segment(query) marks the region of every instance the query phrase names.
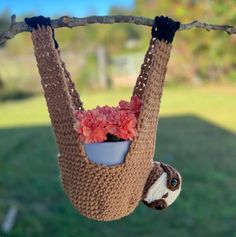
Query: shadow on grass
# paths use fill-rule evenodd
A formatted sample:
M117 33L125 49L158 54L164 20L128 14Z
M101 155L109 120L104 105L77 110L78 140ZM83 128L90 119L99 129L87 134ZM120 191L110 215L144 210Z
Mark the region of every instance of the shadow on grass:
M92 236L163 236L167 237L208 236L236 236L235 222L236 216L236 135L212 124L200 118L191 116L181 116L177 117L165 117L160 119L158 134L158 142L156 150L157 159L170 164L175 167L183 174L183 191L177 202L170 208L161 212L157 212L149 209L140 204L133 214L118 221L107 223L98 222L86 219L76 212L65 196L60 185L59 174L56 157L56 148L50 126L29 127L6 129L0 129L0 221L7 208L13 204L18 205L19 213L14 228L8 236L78 236L83 237Z
M1 94L0 95L0 100L1 102L16 101L28 99L36 95L35 94L35 93L23 91L15 91L9 92L9 91L4 93L4 90L2 93L0 89Z

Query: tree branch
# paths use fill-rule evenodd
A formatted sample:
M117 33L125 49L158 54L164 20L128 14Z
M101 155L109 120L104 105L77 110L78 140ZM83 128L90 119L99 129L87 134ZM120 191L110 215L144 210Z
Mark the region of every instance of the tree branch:
M65 16L52 20L52 28L68 27L70 28L78 26L83 26L96 23L103 24L126 23L130 23L138 25L142 25L151 27L155 21L153 19L141 17L116 15L117 16L93 16L81 18ZM209 24L197 21L192 22L187 24L181 24L179 31L188 30L194 28L199 28L204 29L209 31L212 30L224 31L230 34L236 34L236 28L230 25L217 25ZM8 31L2 32L0 35L0 44L1 44L12 38L16 35L22 32L29 32L30 30L27 25L23 22L15 22L16 16L14 15L11 16L12 22L10 27Z

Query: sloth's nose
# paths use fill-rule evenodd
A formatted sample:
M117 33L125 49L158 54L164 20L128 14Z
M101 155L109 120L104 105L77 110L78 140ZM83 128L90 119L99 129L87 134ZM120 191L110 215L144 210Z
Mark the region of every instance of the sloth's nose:
M161 210L166 208L167 206L167 204L165 200L163 199L159 199L154 201L150 203L149 203L144 200L143 199L143 203L149 207L157 210Z
M155 209L160 210L164 209L165 208L163 204L158 204L155 208Z
M161 210L166 208L167 206L167 204L165 200L164 199L160 199L155 202L155 207L154 208L158 210Z

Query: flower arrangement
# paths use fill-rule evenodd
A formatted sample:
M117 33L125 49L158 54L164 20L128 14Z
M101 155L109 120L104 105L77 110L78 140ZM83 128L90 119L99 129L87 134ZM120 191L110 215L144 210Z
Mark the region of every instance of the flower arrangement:
M136 135L136 128L139 114L141 110L143 103L141 99L137 96L132 96L130 102L122 100L119 102L118 106L114 107L106 106L108 105L102 107L98 106L94 109L86 111L75 111L75 117L76 121L74 125L74 129L76 130L81 141L86 144L91 143L109 142L116 141L123 141L127 140L132 141Z

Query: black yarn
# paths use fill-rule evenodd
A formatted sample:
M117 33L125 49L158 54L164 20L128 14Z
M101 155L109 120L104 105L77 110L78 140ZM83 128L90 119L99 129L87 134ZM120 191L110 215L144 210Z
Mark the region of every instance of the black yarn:
M26 24L30 27L30 29L31 33L33 28L34 29L38 30L38 26L42 27L43 26L50 26L51 28L51 20L48 16L47 18L43 16L35 16L37 17L26 18L24 19ZM56 50L59 46L55 38L54 29L52 29L52 35L54 42Z
M152 36L161 40L167 41L168 43L172 43L176 32L179 28L180 26L180 22L175 21L167 17L161 16L156 16L154 20L154 24L152 28Z

